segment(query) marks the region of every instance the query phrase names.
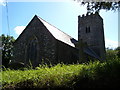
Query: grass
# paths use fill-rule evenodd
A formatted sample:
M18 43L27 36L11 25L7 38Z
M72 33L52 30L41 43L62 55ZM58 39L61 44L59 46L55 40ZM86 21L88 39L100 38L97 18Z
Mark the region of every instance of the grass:
M91 62L84 64L72 64L68 65L62 64L58 64L55 66L49 67L46 65L39 65L41 66L34 68L36 69L15 70L5 69L7 70L0 72L2 75L2 81L1 79L3 89L10 88L114 88L119 87L120 77L119 79L120 73L120 58L116 57L111 57L111 59L107 60L108 61L102 63L98 61Z
M73 80L75 76L78 76L80 72L79 71L85 66L81 65L69 65L59 64L55 66L50 68L46 66L42 67L44 66L37 67L36 70L27 70L23 71L19 70L7 70L2 72L2 77L3 75L2 82L3 86L7 86L11 85L15 86L16 84L18 88L19 86L19 85L23 87L30 87L43 88L51 86L52 87L67 87L66 84L72 80ZM28 86L28 82L31 82L32 85ZM24 83L24 86L23 86L20 84Z

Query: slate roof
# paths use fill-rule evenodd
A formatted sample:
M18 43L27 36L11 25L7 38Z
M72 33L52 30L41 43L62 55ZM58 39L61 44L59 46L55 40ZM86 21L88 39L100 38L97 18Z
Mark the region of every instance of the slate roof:
M73 47L75 47L75 46L74 42L76 41L77 42L77 40L74 39L74 41L73 43L73 38L67 34L63 32L54 26L50 24L38 16L37 16L39 19L49 31L56 39L65 43Z

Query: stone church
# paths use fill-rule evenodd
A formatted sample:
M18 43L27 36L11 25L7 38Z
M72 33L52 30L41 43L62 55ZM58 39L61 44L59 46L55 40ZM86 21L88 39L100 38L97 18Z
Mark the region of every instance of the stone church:
M81 62L85 62L90 60L91 59L105 60L105 46L104 37L103 20L101 16L97 13L94 13L96 14L78 16L78 41L72 37L65 33L60 30L54 26L50 24L38 16L36 14L33 18L29 23L24 30L19 36L16 40L14 44L14 48L13 57L14 55L13 61L16 62L21 62L25 64L26 65L30 63L31 62L33 66L37 66L37 65L42 63L42 62L46 63L50 64L48 63L56 64L62 62L67 64Z

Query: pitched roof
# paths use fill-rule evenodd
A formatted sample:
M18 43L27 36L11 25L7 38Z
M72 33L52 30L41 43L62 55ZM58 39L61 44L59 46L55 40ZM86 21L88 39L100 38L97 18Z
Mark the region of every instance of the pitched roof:
M77 39L76 41L75 39L70 36L67 34L63 32L54 26L50 24L38 16L37 15L38 18L44 25L49 31L56 39L65 43L73 47L75 47L75 43L74 45L75 40L77 43ZM74 41L73 43L73 39L74 39Z

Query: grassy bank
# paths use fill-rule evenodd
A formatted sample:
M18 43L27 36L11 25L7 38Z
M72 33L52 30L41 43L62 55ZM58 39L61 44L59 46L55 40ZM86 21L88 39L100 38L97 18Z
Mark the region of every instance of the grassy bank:
M2 72L2 81L1 79L3 89L8 88L100 88L114 88L119 87L120 77L119 79L120 73L120 58L115 57L117 58L112 58L112 59L102 63L98 62L100 61L91 62L84 64L75 64L71 65L57 64L58 65L51 67L46 66L48 65L42 65L33 70L34 69L19 70L12 70L8 69L4 71L0 72L1 74Z

